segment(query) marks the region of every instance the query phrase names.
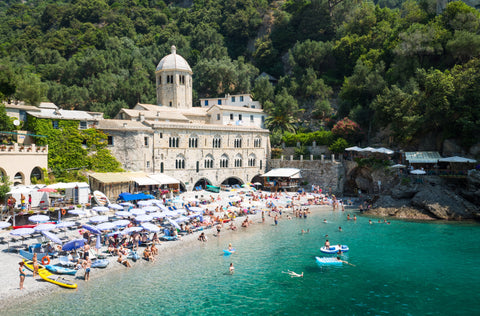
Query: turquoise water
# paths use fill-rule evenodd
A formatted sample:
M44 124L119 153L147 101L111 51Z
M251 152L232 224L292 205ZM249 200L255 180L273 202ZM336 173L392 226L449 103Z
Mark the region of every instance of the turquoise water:
M110 273L87 283L79 280L79 289L75 291L66 290L25 303L10 310L3 310L1 314L30 315L62 315L71 313L77 315L199 315L243 314L250 315L264 314L301 315L471 315L480 313L480 225L473 223L427 223L392 221L391 225L375 223L369 226L367 218L358 217L356 222L346 220L346 212L317 211L306 219L282 219L276 227L267 216L267 223L251 225L246 231L241 230L218 238L212 237L212 231L208 232L209 241L205 243L195 242L181 251L165 251L155 264L138 263L132 268ZM325 241L325 233L332 244L347 244L351 250L343 258L356 266L321 267L316 264L314 256L321 256L319 249ZM238 252L230 256L221 255L230 241ZM304 278L292 278L281 272L289 269L298 273L304 272ZM230 262L234 263L236 271L234 275L227 274ZM300 231L308 228L310 233L302 235ZM338 226L342 226L343 232L338 232ZM328 224L321 222L326 217Z

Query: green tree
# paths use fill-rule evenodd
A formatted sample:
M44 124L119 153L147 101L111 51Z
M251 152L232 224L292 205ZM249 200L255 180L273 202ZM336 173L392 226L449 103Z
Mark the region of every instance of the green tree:
M294 132L295 130L295 125L294 125L297 121L296 115L298 112L298 104L294 97L288 94L287 90L283 89L280 94L277 94L275 98L274 106L268 106L264 109L267 111L268 116L265 122L267 127L272 131L280 130Z
M333 144L328 147L330 151L336 154L338 154L343 153L348 146L349 146L347 141L346 140L342 138L338 138Z
M257 100L263 105L268 101L273 101L274 99L275 90L273 86L270 82L268 77L264 76L256 79L252 93L255 100Z
M15 130L15 126L13 124L12 119L8 116L6 112L5 105L2 103L0 103L0 131L11 131Z

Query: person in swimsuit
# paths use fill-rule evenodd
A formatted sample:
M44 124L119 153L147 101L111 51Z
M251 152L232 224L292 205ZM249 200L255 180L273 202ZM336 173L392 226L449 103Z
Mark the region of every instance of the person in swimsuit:
M87 255L85 260L83 260L82 265L82 266L85 270L84 280L87 281L89 281L90 272L91 268L91 264L92 262L88 255Z
M39 268L37 259L37 255L36 252L33 256L32 260L33 264L33 277L35 278L38 274L38 268Z
M234 269L233 263L230 263L229 269L229 273L233 275L234 273L235 267Z
M327 239L325 243L325 248L328 249L330 248L330 243L328 239Z
M19 262L19 271L20 283L19 287L21 291L24 287L23 286L26 275L25 273L24 262L22 261L23 262Z

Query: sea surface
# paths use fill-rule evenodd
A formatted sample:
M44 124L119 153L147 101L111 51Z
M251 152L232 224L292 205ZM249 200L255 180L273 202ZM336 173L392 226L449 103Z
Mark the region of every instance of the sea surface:
M80 279L78 291L65 290L35 299L31 298L11 309L0 311L4 315L241 315L480 315L480 224L474 223L420 222L396 221L369 224L368 218L357 215L357 222L345 219L348 212L333 212L329 210L317 210L306 219L280 219L278 226L274 226L272 218L267 217L266 224L259 223L227 235L212 237L213 231L208 232L208 243L194 242L180 250L161 252L156 264L138 263L132 268L115 271L85 283ZM324 244L327 233L331 244L347 244L350 249L342 258L352 265L332 266L318 266L314 256L323 256L319 249ZM238 252L228 257L222 254L230 242ZM292 278L285 273L289 270L304 274L304 278ZM232 261L236 272L231 276L227 270ZM301 234L302 229L310 229L309 233Z

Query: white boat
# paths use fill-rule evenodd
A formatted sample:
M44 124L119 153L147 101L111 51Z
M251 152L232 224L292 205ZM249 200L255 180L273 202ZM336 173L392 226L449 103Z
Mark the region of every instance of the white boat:
M345 252L349 251L349 247L346 245L333 245L328 248L326 247L325 246L320 248L320 251L324 253L331 254L335 254L339 252L339 251L344 252Z
M101 206L105 206L109 204L110 204L110 202L105 194L99 191L94 191L93 193L93 197L96 203Z

